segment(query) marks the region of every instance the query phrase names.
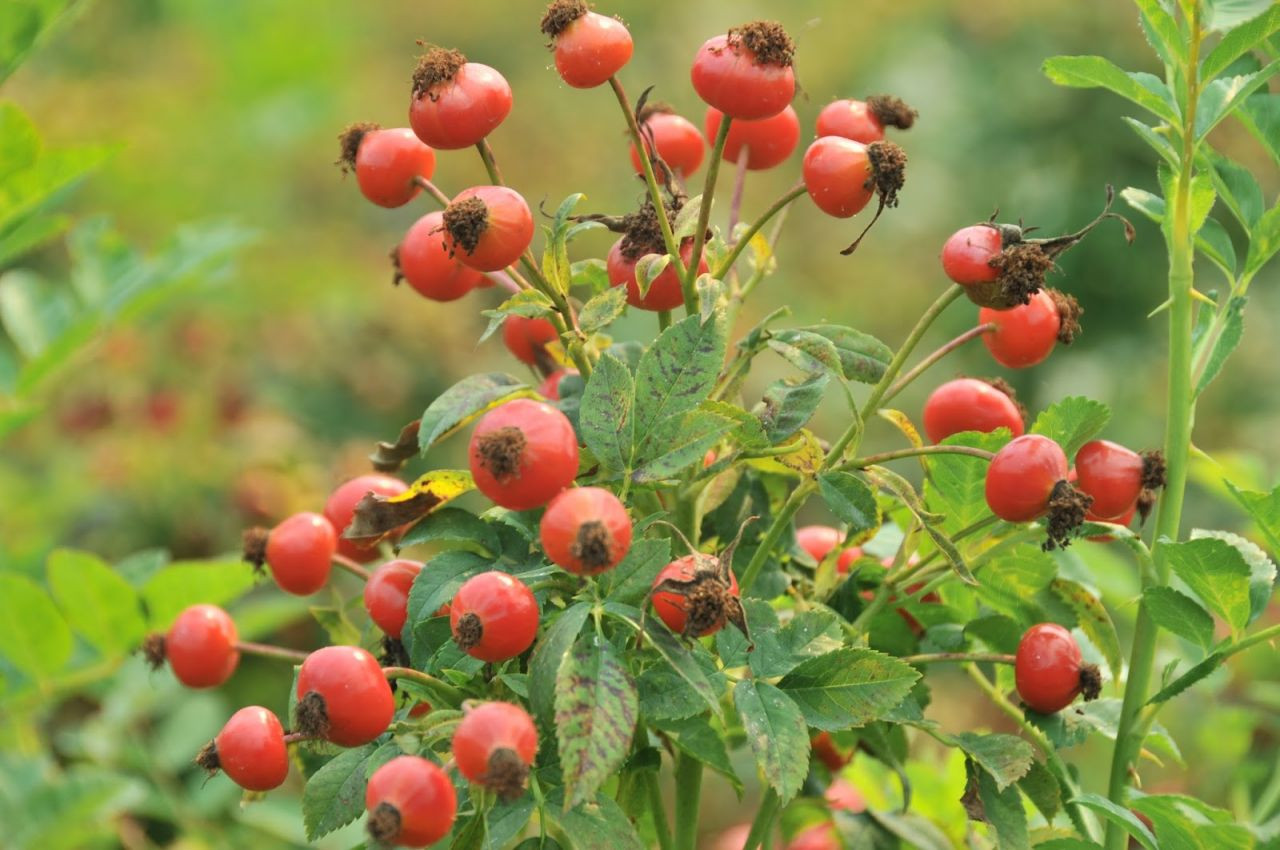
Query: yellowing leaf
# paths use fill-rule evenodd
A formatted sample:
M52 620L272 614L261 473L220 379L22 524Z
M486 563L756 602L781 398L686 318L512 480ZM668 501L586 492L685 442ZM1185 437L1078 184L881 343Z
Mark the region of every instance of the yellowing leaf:
M365 495L356 506L352 521L343 536L347 539L362 541L375 541L402 526L416 521L475 487L471 474L465 470L435 470L425 474L415 481L406 492L390 497L386 497L370 493Z

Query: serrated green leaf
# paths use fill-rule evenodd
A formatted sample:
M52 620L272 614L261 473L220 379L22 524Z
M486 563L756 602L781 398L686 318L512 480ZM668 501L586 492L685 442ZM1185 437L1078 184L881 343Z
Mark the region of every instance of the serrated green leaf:
M1115 803L1103 796L1091 793L1084 793L1076 796L1070 803L1087 807L1097 812L1105 818L1119 825L1139 842L1145 850L1158 850L1154 837L1130 810Z
M1268 607L1273 593L1277 572L1276 565L1269 559L1264 551L1251 541L1230 532L1193 529L1191 539L1213 538L1224 541L1238 552L1250 569L1250 615L1249 622L1256 620Z
M1170 587L1149 587L1143 591L1143 604L1148 614L1157 625L1207 650L1212 646L1214 639L1214 626L1212 616L1193 599Z
M1248 98L1237 112L1236 116L1246 128L1264 147L1275 162L1280 163L1280 93L1274 94L1258 92Z
M0 655L6 658L18 670L36 680L44 680L60 671L70 659L73 643L71 630L48 594L38 585L27 577L14 573L0 572L0 622L5 624L0 630Z
M880 380L893 357L893 350L875 337L849 327L837 325L819 324L796 329L797 332L811 333L827 338L835 347L845 378L863 383L873 384Z
M724 776L740 794L742 789L742 782L735 772L723 739L705 716L689 716L681 719L672 719L655 722L655 726L667 734L679 750L704 764Z
M48 582L53 595L73 629L100 651L109 656L130 651L138 645L147 629L137 592L119 575L100 559L89 553L60 549L50 555L47 565Z
M643 671L637 680L641 711L646 719L655 723L683 719L705 712L707 708L706 701L668 664L657 664Z
M572 652L564 656L556 677L555 718L560 760L565 783L566 807L570 808L593 798L598 790L624 762L633 736L638 714L638 699L634 684L609 643L596 635L577 644Z
M633 467L634 421L633 409L635 388L631 374L622 361L606 351L601 356L586 385L579 408L579 421L584 443L605 469L622 475L629 474Z
M653 282L671 265L673 257L669 254L650 253L642 256L637 261L634 268L634 276L637 284L639 296L644 299L648 294Z
M1087 442L1100 433L1110 419L1110 409L1102 403L1080 396L1071 396L1062 399L1040 413L1029 432L1049 437L1060 445L1069 459Z
M522 833L530 820L537 805L531 795L525 795L509 802L499 800L488 810L484 813L484 837L481 850L502 850L510 845L512 841Z
M1148 42L1166 65L1175 65L1185 60L1186 48L1185 42L1172 15L1165 9L1160 0L1136 0L1140 15L1140 21Z
M734 702L742 721L746 738L766 783L776 791L783 805L789 802L798 792L808 771L810 748L808 735L800 708L782 691L766 682L745 678L734 687Z
M583 331L588 334L593 334L606 328L623 313L626 307L627 289L622 286L610 288L593 297L583 306L578 315L579 323Z
M1018 787L1032 802L1048 822L1052 822L1057 813L1062 810L1061 788L1055 777L1042 763L1033 760L1027 773L1018 782ZM1036 847L1043 847L1042 843Z
M254 582L253 569L248 565L238 560L201 562L174 562L153 575L142 588L141 594L146 607L150 628L167 629L182 610L191 605L201 603L224 605L251 588Z
M1280 29L1280 8L1272 5L1267 11L1243 24L1235 27L1226 33L1202 61L1200 72L1203 79L1210 80L1216 77L1229 67L1237 59L1255 49L1258 45Z
M612 601L630 604L638 603L647 593L658 573L671 559L671 540L664 538L647 538L634 541L624 560L600 579L603 594Z
M968 760L966 767L968 782L963 802L971 817L988 823L996 839L996 845L1003 850L1029 850L1030 846L1025 813L1017 788L1001 788L989 773Z
M1221 225L1214 219L1208 217L1195 235L1195 248L1220 268L1229 279L1234 279L1236 262L1235 251L1230 239ZM1166 203L1162 198L1144 190L1129 187L1121 192L1122 198L1134 208L1152 220L1163 225L1165 218Z
M760 419L769 444L774 445L781 443L799 431L812 417L823 397L831 376L825 374L812 377L802 382L777 381L768 387L761 402L752 412Z
M688 413L704 401L714 386L724 360L725 348L725 318L722 312L704 324L698 316L690 316L676 323L663 332L641 358L637 371L635 386L635 435L649 435L662 421Z
M1184 581L1209 609L1220 616L1237 632L1248 623L1251 611L1250 588L1251 571L1241 554L1225 541L1208 538L1177 543L1165 543L1162 548L1174 574Z
M36 160L27 167L10 175L0 183L0 233L39 210L61 191L69 187L103 164L118 149L110 146L79 146L81 147L42 150Z
M1142 107L1175 126L1179 120L1170 95L1162 82L1148 74L1126 72L1107 59L1097 56L1057 56L1044 61L1043 70L1050 80L1059 85L1082 88L1100 87L1109 90Z
M509 316L519 316L525 318L540 318L552 315L556 310L549 296L539 290L526 289L516 292L495 309L481 311L482 315L487 316L490 320L477 342L483 342L490 338L503 324Z
M931 510L945 515L943 527L953 533L970 526L989 515L985 494L985 482L989 462L981 458L962 454L938 454L927 459L926 464L929 474L925 484L926 503ZM1003 428L991 433L966 432L952 435L943 440L941 445L964 446L997 453L1012 437L1008 430Z
M65 232L71 224L72 218L64 215L38 214L26 218L21 222L0 236L0 268L6 267L22 256Z
M1207 14L1204 23L1206 30L1212 32L1225 32L1257 17L1273 5L1274 0L1208 0L1206 7Z
M839 375L843 372L842 364L834 344L825 337L811 332L799 330L783 330L773 334L766 344L789 363L809 375L822 374L828 372Z
M556 699L556 685L559 672L566 661L591 611L591 605L586 602L579 602L563 611L543 634L534 647L529 666L529 691L530 703L536 717L548 726L553 723Z
M427 408L421 418L419 428L419 449L424 454L433 445L476 419L484 413L506 401L519 397L530 396L534 393L523 381L504 373L486 373L469 376L456 384L436 398Z
M1263 214L1251 229L1249 247L1243 271L1244 276L1249 277L1257 273L1280 249L1280 204L1277 204ZM1277 129L1280 130L1280 119L1277 119Z
M491 561L474 553L462 550L444 552L427 561L412 583L407 602L406 622L401 639L415 667L423 665L437 647L421 647L417 645L419 627L432 618L440 607L450 601L467 578L491 568Z
M834 515L848 527L847 536L856 538L873 531L881 525L880 512L873 493L865 483L854 474L843 472L827 472L818 477L820 495Z
M1202 90L1196 112L1195 135L1197 140L1202 139L1220 122L1233 112L1251 95L1262 87L1280 68L1280 59L1253 73L1212 80Z
M632 823L615 801L602 795L591 801L565 811L563 789L556 789L554 793L548 795L546 807L542 811L551 822L559 826L570 850L646 850Z
M644 634L653 647L679 676L684 679L712 710L718 716L722 711L719 697L709 682L705 673L689 649L663 624L650 617L644 624Z
M307 782L303 792L302 813L307 839L313 841L355 820L365 809L365 792L367 783L366 762L378 747L374 743L344 751L320 768Z
M831 731L859 727L882 717L901 703L921 675L914 668L888 655L871 650L845 648L802 662L779 682L779 687L796 702L809 726Z
M750 616L749 621L752 625L755 649L747 655L747 660L755 676L768 679L784 676L806 660L824 655L839 648L843 638L838 616L833 612L824 608L812 608L797 613L781 627L765 630L758 629L759 617ZM745 604L762 600L743 600Z
M498 538L492 526L470 512L460 508L446 506L435 511L413 525L396 544L397 550L412 546L430 543L449 548L466 548L481 554L496 555L500 550Z
M694 464L702 461L707 451L719 442L737 426L737 422L705 409L696 409L680 417L671 417L664 420L651 431L637 450L635 469L631 477L638 483L657 481L673 477Z
M1247 231L1255 225L1265 208L1265 202L1261 188L1250 171L1226 157L1215 154L1210 154L1213 170L1211 174L1219 196Z
M701 212L703 196L701 194L689 199L684 203L672 224L673 237L677 244L682 244L685 239L691 237L695 234Z
M1225 481L1225 486L1254 521L1258 530L1266 539L1273 552L1280 552L1280 485L1268 493L1244 490L1229 481Z
M1002 734L980 734L965 732L953 735L943 734L941 740L963 750L966 755L980 766L994 780L998 790L1003 791L1025 776L1035 763L1034 751L1029 743L1014 735Z
M984 562L978 570L979 594L986 603L1014 618L1023 629L1044 619L1044 612L1035 598L1049 586L1056 573L1056 567L1052 557L1037 546L1024 544L1003 550Z
M1077 582L1056 577L1050 584L1051 591L1072 609L1076 615L1080 628L1099 650L1107 662L1113 678L1118 680L1123 666L1123 656L1114 624L1101 599Z

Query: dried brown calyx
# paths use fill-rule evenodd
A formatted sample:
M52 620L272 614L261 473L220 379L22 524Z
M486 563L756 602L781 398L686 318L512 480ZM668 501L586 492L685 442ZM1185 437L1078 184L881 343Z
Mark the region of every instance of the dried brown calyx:
M613 537L604 523L597 520L591 520L581 524L574 540L570 545L570 554L589 571L601 570L609 566L612 560Z
M483 638L484 630L482 620L475 614L469 612L461 616L453 628L453 638L458 647L465 652L478 645Z
M193 760L195 764L205 770L211 776L217 773L221 767L215 741L211 740L204 745Z
M318 691L308 691L298 702L295 708L295 732L305 738L323 738L328 734L330 727L330 721L324 697Z
M1057 335L1057 341L1065 345L1070 345L1081 332L1080 318L1084 311L1075 297L1053 289L1046 289L1052 299L1058 312L1060 323Z
M462 67L467 63L466 55L455 49L433 47L421 56L412 77L413 88L412 93L415 98L426 96L436 99L434 89L443 84L453 81Z
M866 98L866 105L882 126L890 126L905 130L913 126L919 113L907 105L902 99L889 95L876 95Z
M246 562L254 566L255 572L260 574L266 561L266 551L270 533L268 529L261 527L252 527L244 531L242 537L243 551L242 558Z
M779 22L759 20L729 30L728 40L731 45L744 48L751 53L757 65L770 65L789 67L793 64L795 50L793 41Z
M646 102L636 110L637 123L642 124L654 115L663 114L675 114L676 111L673 106L666 102L662 101Z
M1100 695L1102 686L1102 678L1101 673L1097 665L1085 663L1081 665L1079 673L1079 689L1084 701L1092 701Z
M898 206L898 192L904 187L907 158L905 151L895 143L884 141L877 141L868 145L866 150L871 172L864 183L864 188L874 190L878 198L878 204L876 212L872 219L853 243L841 251L842 256L852 254L858 247L863 239L878 220L884 209Z
M340 155L334 164L340 166L344 173L355 169L357 155L361 141L367 134L381 129L379 124L371 122L360 122L349 125L338 137L340 145Z
M1083 523L1094 498L1079 490L1066 480L1056 482L1048 503L1048 511L1045 522L1047 538L1041 547L1046 551L1069 546L1075 532Z
M624 235L620 247L621 255L632 262L647 254L654 253L666 253L665 242L655 206L647 198L637 210L622 217L621 224ZM673 198L666 206L669 221L673 221L683 205L679 198Z
M525 791L530 770L528 765L523 762L515 751L509 748L501 747L493 750L488 761L487 770L481 780L482 784L494 792L504 801L511 801L521 796Z
M1110 184L1106 188L1106 200L1102 211L1092 222L1075 232L1052 238L1026 238L1035 228L1025 228L1020 224L996 224L994 215L986 224L1000 233L1002 251L987 263L999 273L995 280L965 286L965 293L970 300L981 306L1002 310L1028 303L1033 295L1044 287L1047 274L1056 267L1056 258L1078 243L1105 219L1115 219L1123 224L1126 241L1132 244L1135 234L1133 226L1125 217L1110 210L1115 196L1113 188Z
M367 831L377 846L384 847L393 846L401 831L401 816L399 810L392 804L385 802L380 802L369 814L366 827Z
M560 35L570 24L589 13L589 6L582 0L555 0L548 7L540 23L540 31L552 39Z
M506 426L486 433L477 438L476 447L482 465L499 483L519 474L527 442L522 430L514 426Z
M1137 509L1143 523L1146 521L1158 497L1159 492L1166 484L1166 462L1162 453L1157 450L1142 452L1143 466L1141 483L1142 487L1137 503Z
M147 635L144 639L140 648L146 662L152 670L156 670L163 666L166 662L165 639L164 634L158 632Z
M449 204L443 214L443 225L454 243L468 253L473 253L489 224L489 215L487 205L478 197L472 196Z

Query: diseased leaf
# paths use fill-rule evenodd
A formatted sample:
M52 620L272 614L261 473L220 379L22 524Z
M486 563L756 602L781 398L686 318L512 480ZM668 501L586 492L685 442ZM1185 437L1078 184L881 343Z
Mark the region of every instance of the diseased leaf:
M1068 458L1073 458L1080 447L1100 433L1110 419L1110 410L1102 403L1080 396L1071 396L1062 399L1041 412L1029 432L1049 437L1059 444Z
M914 668L888 655L871 650L846 648L833 651L800 663L777 684L799 707L808 725L830 731L859 727L882 717L901 703L921 675Z
M779 381L768 386L761 402L752 412L760 419L770 445L780 444L801 429L812 417L822 399L830 379L828 375L822 374L798 383Z
M773 333L767 345L792 365L809 375L815 375L830 372L837 375L842 374L842 364L834 344L825 337L811 332L799 330L784 330Z
M976 765L972 760L966 760L967 785L961 801L970 819L987 823L995 834L996 845L1004 850L1029 850L1030 844L1027 829L1026 817L1017 788L1000 788L990 774Z
M762 678L773 678L785 675L806 660L820 656L839 648L843 637L837 614L826 609L815 607L795 614L792 618L779 628L763 630L757 628L760 617L749 617L756 646L747 659L754 674ZM760 600L744 600L745 605Z
M556 700L556 686L560 671L570 657L570 653L591 611L591 603L579 602L569 607L559 615L538 641L534 648L529 665L529 698L535 716L549 727L552 723Z
M680 417L669 417L652 430L638 449L633 480L639 483L657 481L673 477L694 464L702 461L707 451L719 442L737 426L737 421L703 409L696 409Z
M758 766L767 784L776 790L783 805L790 801L798 792L808 771L810 747L804 719L799 708L786 694L766 682L753 679L743 679L734 687L734 701L743 724L745 734Z
M620 316L626 308L626 300L627 290L625 286L616 286L608 289L590 299L579 312L578 317L581 328L586 334L592 334L604 329Z
M641 709L646 719L658 725L665 721L675 721L705 712L707 708L705 700L670 665L659 663L648 668L638 677L637 684Z
M505 373L484 373L470 376L459 382L436 398L422 415L418 432L420 454L424 454L431 446L465 426L489 410L512 398L533 396L535 392L522 381Z
M303 792L302 813L307 839L313 841L353 821L365 811L365 792L367 783L366 762L377 748L374 743L344 751L323 766L310 777Z
M638 699L634 684L609 643L602 638L595 636L577 645L571 653L564 656L556 678L555 719L560 760L565 782L566 809L594 798L596 792L623 763L629 750L638 714Z
M1193 599L1170 587L1147 587L1143 593L1143 603L1149 615L1156 624L1176 635L1194 643L1207 650L1213 643L1214 624L1211 615Z
M379 472L392 473L396 472L419 453L418 437L420 421L415 420L403 427L395 442L380 441L375 445L375 449L369 456L373 468Z
M690 412L707 398L718 377L725 353L725 319L722 311L705 324L696 316L687 317L664 331L641 358L636 375L634 433L647 436L663 421Z
M880 380L893 357L893 350L876 338L855 329L838 325L819 324L796 329L800 332L812 333L826 338L832 342L839 358L843 375L847 379L869 384L873 384Z
M405 492L390 497L370 492L365 494L355 506L353 518L341 536L345 539L371 544L407 524L417 521L443 505L475 488L475 484L468 470L432 470L415 480Z
M880 527L880 512L873 493L861 479L851 473L841 472L828 472L820 475L818 480L820 495L835 516L848 526L847 537L859 539L872 533Z
M980 734L965 732L944 736L946 740L959 747L994 780L998 790L1003 791L1025 776L1035 763L1034 752L1030 744L1017 736L1006 734Z
M580 405L579 420L584 443L605 469L620 474L628 474L632 468L634 435L633 408L635 388L631 374L623 362L606 351L601 356L587 382Z

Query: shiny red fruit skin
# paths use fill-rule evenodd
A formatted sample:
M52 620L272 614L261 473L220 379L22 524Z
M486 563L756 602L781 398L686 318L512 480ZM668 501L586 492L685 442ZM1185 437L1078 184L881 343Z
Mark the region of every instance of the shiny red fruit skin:
M344 747L360 746L373 740L385 731L392 719L395 708L394 697L380 666L372 655L359 647L335 646L324 647L312 653L303 661L298 675L296 695L300 701L308 692L315 691L323 697L330 724L327 740Z
M528 318L512 314L507 316L503 323L502 333L504 342L509 352L521 362L535 366L539 361L539 357L546 344L558 339L558 334L553 324L545 318Z
M450 256L445 243L442 212L434 211L422 217L410 227L398 248L398 264L401 275L415 290L428 299L441 302L455 301L477 286L484 278L483 274L462 264L455 258Z
M381 565L375 570L366 584L363 596L364 606L370 617L387 636L400 639L407 615L407 601L413 582L423 567L423 563L406 559L396 559Z
M654 144L660 157L672 171L686 178L696 172L705 156L705 143L702 135L694 124L682 116L671 113L655 113L647 118L643 124L652 133ZM643 174L643 167L636 148L632 145L629 150L632 164L636 174Z
M832 217L847 218L862 210L873 197L873 190L865 185L872 171L865 145L840 137L828 136L814 140L803 157L802 172L807 192L818 208Z
M1057 712L1071 703L1080 691L1080 671L1082 660L1080 649L1071 633L1061 625L1043 622L1028 629L1021 638L1015 658L1015 681L1017 690L1023 702L1035 711L1046 714Z
M536 636L539 622L538 603L529 588L522 581L508 574L496 571L490 571L471 577L461 586L450 604L450 624L456 636L461 617L471 613L479 618L483 630L481 640L466 651L469 655L487 662L500 662L518 656L531 646Z
M653 595L652 602L654 611L673 633L683 634L687 618L687 600L678 594L670 591L665 591ZM658 573L653 582L654 587L668 578L687 582L694 577L698 556L690 554L678 559L668 564ZM739 592L739 586L735 575L730 570L730 593L736 596ZM715 633L721 626L715 625L700 633L696 637L703 637Z
M980 224L963 228L955 232L944 244L941 255L941 260L944 272L952 281L962 285L970 285L995 281L999 274L999 270L990 265L990 260L1000 255L1002 248L1002 237L997 229L988 225Z
M438 149L451 150L466 148L478 143L499 126L511 110L513 99L509 84L497 70L479 63L468 62L460 68L454 79L437 85L427 92L412 99L409 112L409 121L414 132L424 143Z
M559 385L562 378L569 376L575 376L581 374L575 369L567 369L561 368L551 373L538 385L537 392L544 398L551 401L560 401Z
M452 753L460 773L472 782L482 783L489 769L490 758L496 749L512 750L525 765L532 765L537 751L538 739L536 727L528 713L519 706L503 702L489 702L476 707L467 712L457 727L452 740Z
M1061 324L1059 311L1051 296L1043 289L1031 296L1030 303L1005 310L996 310L984 307L979 310L979 324L994 323L996 328L983 334L982 340L994 359L1000 364L1010 368L1026 368L1042 362L1053 351Z
M208 688L220 685L230 677L238 665L239 655L236 645L238 634L233 620L224 610L214 605L199 604L189 607L181 612L165 635L165 656L174 674L183 684L193 688Z
M747 151L747 170L767 170L784 162L796 149L800 136L800 124L794 109L788 104L781 112L768 118L757 120L739 120L731 123L722 158L729 163L737 163L744 147ZM707 138L713 142L719 131L723 114L713 107L708 107L704 124Z
M472 251L468 251L454 241L448 232L444 230L445 243L456 259L470 268L487 272L498 271L516 262L532 242L534 227L531 213L523 197L517 191L501 186L477 186L462 190L451 202L456 203L474 197L479 198L487 207L487 223Z
M756 120L766 118L781 112L793 99L795 88L794 71L788 66L757 64L754 55L739 42L722 33L706 41L697 52L691 70L691 81L696 92L705 103L736 119Z
M329 495L324 508L324 516L331 523L337 534L337 550L339 554L363 563L376 559L378 555L376 546L362 546L350 540L343 539L342 535L351 522L358 502L367 494L371 492L378 496L391 497L405 492L409 488L404 482L391 476L380 474L367 474L349 480L340 485Z
M983 381L970 378L960 378L945 383L936 388L927 399L923 411L923 427L930 441L937 444L953 434L969 431L989 433L1001 427L1008 428L1014 437L1021 436L1025 429L1021 414L1016 404L1005 393Z
M816 525L800 527L796 533L798 544L812 557L820 563L832 550L844 540L843 534L833 527ZM836 566L837 574L847 574L852 563L862 556L862 548L855 546L844 548L838 558Z
M817 137L828 136L838 136L865 144L885 140L885 130L879 120L865 102L852 99L841 99L828 104L821 110L816 120L816 133Z
M633 53L633 41L628 29L617 19L593 12L588 12L572 22L555 38L554 59L557 70L565 83L574 88L593 88L606 82L626 65Z
M650 311L670 310L683 305L683 294L680 279L674 265L668 264L652 282L646 294L641 298L639 284L636 277L636 267L641 257L629 261L621 251L622 240L618 240L611 248L606 261L606 270L612 286L626 285L628 302L631 306ZM692 257L692 240L686 240L681 247L681 258L687 267ZM709 268L704 258L700 258L698 274L707 273Z
M1049 438L1034 433L1015 438L998 451L988 468L985 483L986 502L995 515L1009 522L1023 522L1032 520L1046 513L1048 500L1057 482L1065 480L1068 474L1067 459L1060 446Z
M457 806L456 793L453 785L445 771L434 763L420 757L404 755L395 758L378 768L369 778L365 793L366 809L371 813L384 803L393 806L400 815L400 831L394 840L395 846L423 847L436 842L449 833L455 819Z
M478 489L495 503L511 510L527 510L544 505L554 496L571 485L578 472L579 449L572 425L562 412L548 404L528 399L516 399L490 411L480 420L473 433L469 450L470 468ZM479 448L484 436L505 428L516 428L523 434L524 444L515 474L498 480L484 463Z
M549 559L569 572L580 575L595 575L613 568L626 556L632 541L632 524L625 507L613 493L606 489L594 487L578 487L563 491L549 503L540 523L540 541ZM571 550L582 525L589 522L602 522L610 537L609 562L603 566L590 567L573 555Z
M333 555L338 550L339 542L334 527L326 517L310 512L301 512L285 519L269 533L266 550L266 562L274 580L280 588L293 595L310 595L326 585L330 574Z
M251 706L239 709L227 722L214 740L219 766L230 779L242 788L252 791L267 791L278 787L287 779L289 761L281 723L274 713L260 706Z
M436 156L432 148L423 144L408 127L371 131L361 138L355 159L355 171L357 182L364 196L375 204L389 208L402 206L414 198L421 190L412 180L418 176L429 180L434 172Z
M825 821L812 826L797 834L786 846L786 850L840 850L843 846L838 837L833 822Z
M1075 458L1075 468L1078 478L1078 488L1094 498L1088 513L1107 521L1122 517L1127 511L1131 517L1142 488L1143 460L1140 455L1114 442L1103 440L1093 440L1081 447Z
M813 756L823 763L830 772L834 774L840 770L852 760L852 752L841 751L836 745L828 732L823 731L811 738L811 749Z

